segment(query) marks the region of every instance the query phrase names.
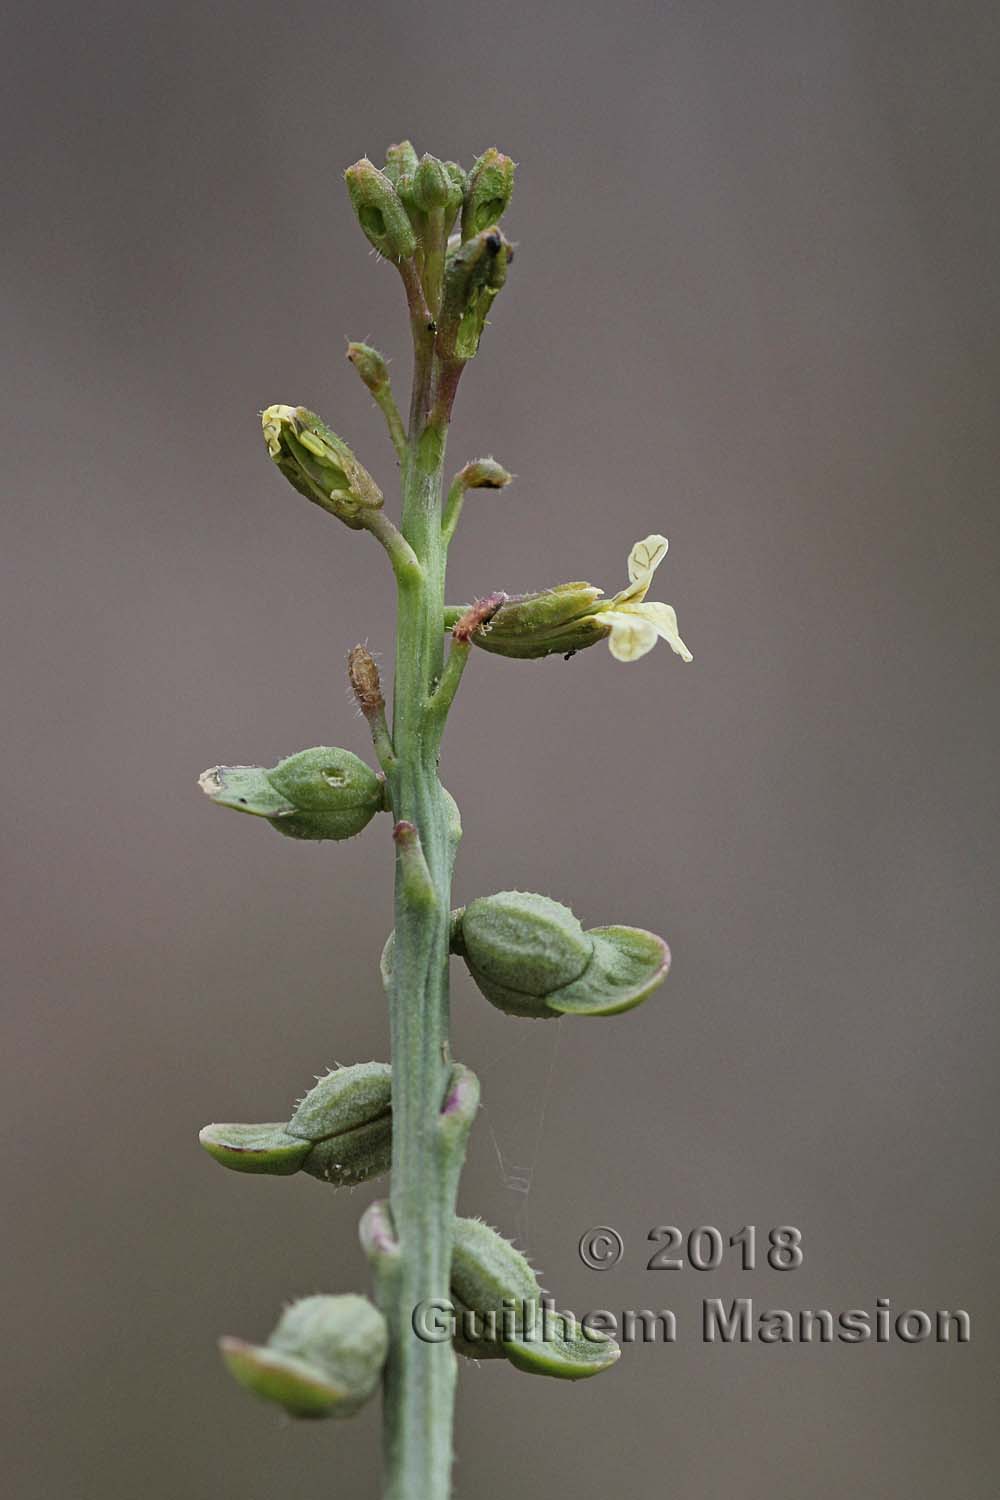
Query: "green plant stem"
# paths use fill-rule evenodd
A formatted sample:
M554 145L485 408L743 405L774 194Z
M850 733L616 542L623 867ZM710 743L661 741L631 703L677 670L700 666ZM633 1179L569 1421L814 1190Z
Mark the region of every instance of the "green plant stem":
M432 726L437 728L439 734L443 732L444 724L453 701L469 658L471 647L469 643L453 640L440 679L429 706L429 715Z
M395 945L389 993L393 1080L393 1156L390 1205L398 1249L378 1278L379 1298L389 1325L390 1341L384 1388L385 1500L447 1500L450 1490L456 1358L449 1342L425 1343L412 1331L412 1315L419 1302L448 1298L453 1216L465 1141L464 1132L442 1127L442 1110L450 1076L448 962L451 876L456 840L453 806L440 785L436 764L441 727L431 705L444 665L443 609L446 548L440 526L444 432L426 426L432 362L417 339L411 422L403 478L402 533L420 568L397 571L398 609L392 740L396 759L388 777L396 828Z
M392 392L391 385L386 385L374 391L374 399L382 411L385 418L391 442L401 463L405 462L407 442L406 432Z
M442 518L442 532L446 545L451 541L457 527L460 517L465 495L465 486L464 477L461 471L453 480L449 488Z

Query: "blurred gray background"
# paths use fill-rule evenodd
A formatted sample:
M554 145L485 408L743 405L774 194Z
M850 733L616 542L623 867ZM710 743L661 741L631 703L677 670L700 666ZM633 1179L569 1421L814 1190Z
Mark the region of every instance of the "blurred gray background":
M614 1373L579 1387L530 1380L501 1365L462 1366L457 1495L839 1497L983 1500L996 1494L996 780L999 17L983 3L411 4L97 4L9 11L4 66L5 631L6 1101L6 1492L26 1500L377 1495L378 1418L294 1428L241 1395L218 1365L215 1334L265 1335L286 1296L367 1285L355 1220L379 1186L335 1196L308 1179L261 1181L222 1173L196 1147L205 1120L277 1117L326 1065L387 1054L376 958L391 920L388 824L345 846L301 846L208 807L194 781L207 764L273 759L317 742L369 749L344 687L343 654L359 638L392 658L388 575L378 548L301 502L267 463L256 414L274 400L314 404L396 496L380 417L343 358L344 336L376 341L407 388L406 325L397 277L370 255L346 203L341 169L401 137L464 162L495 142L521 163L508 229L521 251L459 400L450 458L493 452L520 476L503 496L470 499L453 558L451 598L585 577L616 591L633 540L661 529L672 543L652 596L673 603L696 660L686 667L663 646L632 667L597 648L567 664L475 657L449 731L443 772L466 823L455 899L517 885L567 899L587 924L627 921L665 933L675 970L654 1001L622 1019L533 1026L496 1015L455 969L455 1053L482 1073L485 1098L460 1202L518 1235L565 1306L675 1309L678 1344L630 1349ZM701 1298L744 1296L764 1307L968 1308L970 1346L705 1347L698 1334ZM800 1226L806 1262L793 1274L645 1270L652 1226ZM603 1275L579 1263L577 1239L598 1223L619 1228L625 1259Z

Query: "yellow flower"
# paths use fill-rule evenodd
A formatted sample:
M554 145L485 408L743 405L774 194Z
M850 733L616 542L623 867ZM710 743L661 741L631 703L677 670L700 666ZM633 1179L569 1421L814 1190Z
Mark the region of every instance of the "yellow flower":
M557 653L569 656L607 637L612 655L623 661L633 661L647 653L661 636L687 662L693 658L678 633L675 611L669 605L643 602L653 574L669 547L666 538L656 533L635 544L628 558L629 586L611 599L602 599L602 590L586 582L567 583L539 592L509 598L471 634L472 643L492 653L521 658L538 658ZM446 627L451 628L468 610L467 606L446 610Z
M609 648L612 655L619 661L635 661L652 649L658 638L663 638L684 661L689 662L694 659L679 635L676 614L671 606L655 602L644 602L654 572L667 552L668 542L663 535L653 534L633 546L628 559L629 586L594 612L599 623L610 625Z

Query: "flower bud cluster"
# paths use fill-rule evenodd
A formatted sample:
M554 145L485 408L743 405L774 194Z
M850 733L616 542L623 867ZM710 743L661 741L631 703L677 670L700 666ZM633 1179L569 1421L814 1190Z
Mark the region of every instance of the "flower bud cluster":
M461 240L471 239L484 229L496 225L509 204L513 190L515 162L495 148L490 148L477 159L468 175L455 161L443 161L427 153L419 157L409 140L389 147L382 170L365 157L347 170L345 177L354 212L371 244L386 258L397 261L414 255L428 231L428 216L443 214L443 233L446 238L461 214Z

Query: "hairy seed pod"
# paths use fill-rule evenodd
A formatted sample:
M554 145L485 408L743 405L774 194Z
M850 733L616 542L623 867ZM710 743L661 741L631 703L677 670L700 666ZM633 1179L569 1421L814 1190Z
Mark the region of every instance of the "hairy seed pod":
M315 747L282 760L272 769L250 766L217 766L203 773L198 784L216 804L266 819L278 832L294 838L308 840L342 840L358 835L385 805L384 781L364 762L350 751L333 747Z
M353 1294L310 1296L288 1306L265 1345L259 1346L229 1336L220 1340L220 1350L228 1369L239 1383L263 1398L276 1402L298 1418L346 1417L354 1414L375 1392L385 1361L389 1339L384 1317L367 1298Z
M493 1003L512 1014L537 1018L549 1013L545 997L582 975L591 961L594 945L570 909L544 896L510 891L474 901L466 907L461 920L461 950L476 984Z
M642 929L619 926L600 927L585 931L570 909L544 896L521 892L503 892L471 902L453 921L451 950L462 955L479 989L490 1002L508 1014L533 1019L553 1018L563 1014L611 1015L632 1008L648 996L665 979L671 958L664 940Z
M199 1136L201 1145L215 1160L235 1171L285 1176L301 1170L335 1186L352 1186L387 1172L391 1164L391 1068L386 1064L373 1062L335 1069L320 1079L299 1103L290 1121L277 1124L215 1124L204 1127Z
M303 1170L318 1179L340 1185L352 1185L383 1174L391 1164L391 1068L386 1064L374 1062L334 1070L319 1080L300 1103L287 1126L287 1133L313 1141L315 1146L303 1161Z
M611 1366L621 1354L617 1342L603 1334L585 1333L573 1315L554 1311L549 1298L544 1298L535 1272L523 1255L494 1229L477 1219L455 1218L450 1292L455 1319L454 1345L458 1353L475 1359L504 1357L524 1372L573 1380L592 1376Z
M535 1273L522 1254L497 1231L478 1219L456 1217L454 1224L451 1277L451 1290L465 1307L482 1316L492 1315L499 1320L506 1314L518 1328L542 1294Z

